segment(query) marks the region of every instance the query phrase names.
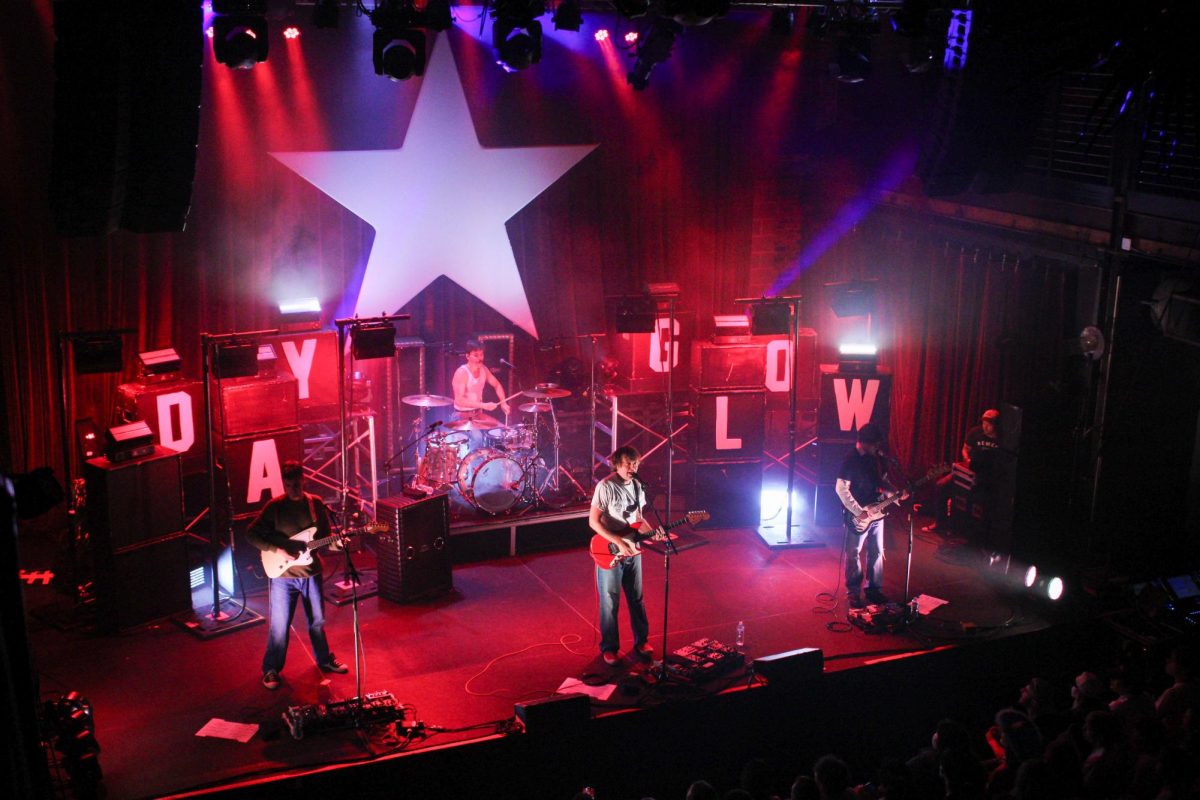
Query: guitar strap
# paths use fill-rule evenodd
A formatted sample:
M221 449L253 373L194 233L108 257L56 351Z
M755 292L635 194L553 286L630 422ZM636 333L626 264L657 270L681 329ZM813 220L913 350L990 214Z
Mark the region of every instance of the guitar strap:
M314 495L305 492L306 499L309 507L311 523L313 527L318 527L318 522L316 518Z

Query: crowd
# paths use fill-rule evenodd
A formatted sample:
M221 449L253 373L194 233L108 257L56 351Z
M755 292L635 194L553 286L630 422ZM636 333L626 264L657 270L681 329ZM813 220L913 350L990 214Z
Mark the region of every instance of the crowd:
M990 727L974 729L953 718L939 720L927 746L883 761L869 774L854 775L845 760L833 754L822 755L787 786L772 783L787 769L756 758L745 765L737 786L719 787L699 779L687 789L686 800L1019 800L1181 800L1200 797L1200 653L1193 645L1179 645L1158 661L1133 646L1117 654L1112 663L1080 672L1069 687L1035 676L1014 692L1013 704L996 712Z

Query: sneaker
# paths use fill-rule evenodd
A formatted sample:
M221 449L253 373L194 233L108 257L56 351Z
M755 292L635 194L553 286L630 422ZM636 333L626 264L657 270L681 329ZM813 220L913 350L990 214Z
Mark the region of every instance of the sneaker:
M653 648L647 643L643 643L635 646L633 653L640 660L646 662L653 662Z
M324 672L340 674L344 674L349 671L349 667L335 656L331 656L328 662L319 665L319 669Z
M880 589L868 588L866 592L866 598L871 604L882 605L887 603L888 601L886 597Z
M280 678L278 673L274 670L268 670L263 674L262 681L262 685L267 689L272 691L278 689L280 685Z
M602 657L605 664L609 666L616 666L620 660L618 653L615 651L603 651Z
M861 609L865 607L865 603L862 595L856 592L857 593L851 593L847 595L848 603L849 607L853 609Z

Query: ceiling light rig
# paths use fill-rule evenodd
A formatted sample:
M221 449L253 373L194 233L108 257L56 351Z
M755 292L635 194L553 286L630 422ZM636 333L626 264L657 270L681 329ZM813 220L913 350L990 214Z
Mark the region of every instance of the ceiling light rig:
M411 0L381 0L372 11L365 12L375 27L372 56L375 73L397 82L423 75L426 59L426 29L440 31L451 27L451 18L448 0L430 0L419 12Z
M522 71L541 60L543 33L541 23L536 19L546 12L544 0L495 0L491 5L490 12L493 19L493 44L497 57L497 63L508 72Z
M268 27L266 19L266 0L212 0L212 9L214 16L211 29L214 55L217 61L233 69L249 70L257 64L266 61L268 54Z

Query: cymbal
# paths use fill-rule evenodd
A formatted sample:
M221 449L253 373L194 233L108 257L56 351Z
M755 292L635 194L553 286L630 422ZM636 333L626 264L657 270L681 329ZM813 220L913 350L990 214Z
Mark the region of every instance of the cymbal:
M536 400L551 399L558 399L570 396L572 392L568 390L560 388L557 384L551 383L543 383L537 385L534 389L525 391L524 394Z
M542 413L549 412L552 410L551 404L546 402L532 402L523 404L518 407L518 410L528 413L534 413L538 412Z
M500 427L501 423L491 417L485 416L481 416L476 418L457 420L452 422L446 423L444 427L457 431L488 430Z
M402 403L423 408L437 407L449 405L453 402L451 398L437 395L425 394L415 394L402 397Z

